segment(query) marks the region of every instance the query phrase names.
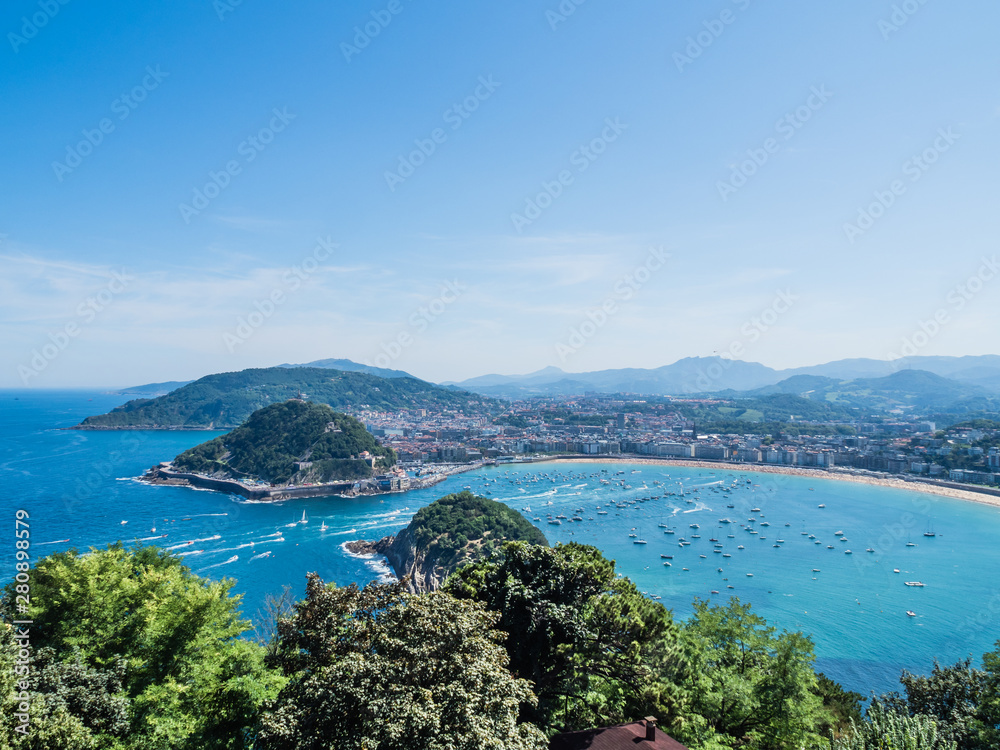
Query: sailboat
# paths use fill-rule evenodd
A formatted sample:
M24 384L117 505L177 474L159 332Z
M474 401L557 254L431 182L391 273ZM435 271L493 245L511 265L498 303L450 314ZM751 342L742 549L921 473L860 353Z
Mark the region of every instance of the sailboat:
M934 529L933 524L929 524L923 535L926 537L935 537L936 535Z
M305 509L303 512L302 517L299 522L301 524L308 524L308 520Z

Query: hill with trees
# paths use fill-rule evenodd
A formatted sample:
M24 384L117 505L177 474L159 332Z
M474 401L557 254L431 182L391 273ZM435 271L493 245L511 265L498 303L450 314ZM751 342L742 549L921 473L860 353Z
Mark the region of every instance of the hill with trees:
M385 378L363 372L350 372L324 368L296 367L275 367L209 375L156 398L135 399L105 414L86 417L78 429L230 429L241 424L256 410L303 394L314 402L326 404L341 411L367 409L389 411L408 409L448 410L461 413L482 413L494 405L490 399L457 389L438 386L410 377Z
M521 541L535 545L547 546L548 542L542 532L519 513L504 504L463 491L440 498L417 512L408 526L393 537L387 537L374 544L373 550L387 556L399 578L407 578L410 590L417 592L435 590L453 572L463 565L486 557L498 550L504 542Z
M173 462L175 469L221 478L260 480L275 484L321 483L370 477L373 472L372 463L359 457L366 452L375 458L375 468L383 469L394 465L396 457L392 449L380 445L358 420L335 411L327 405L293 400L263 408L251 414L245 423L231 432L196 446L177 456Z

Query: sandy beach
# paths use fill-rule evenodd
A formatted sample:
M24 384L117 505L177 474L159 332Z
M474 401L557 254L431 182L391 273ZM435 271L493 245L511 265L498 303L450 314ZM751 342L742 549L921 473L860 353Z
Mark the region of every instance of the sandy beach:
M677 459L621 456L608 456L599 458L585 457L558 457L547 461L553 463L579 464L584 463L603 463L642 464L710 469L718 471L796 476L858 483L919 492L1000 507L1000 491L990 488L961 488L914 479L907 480L896 477L863 474L851 469L828 470L797 467Z

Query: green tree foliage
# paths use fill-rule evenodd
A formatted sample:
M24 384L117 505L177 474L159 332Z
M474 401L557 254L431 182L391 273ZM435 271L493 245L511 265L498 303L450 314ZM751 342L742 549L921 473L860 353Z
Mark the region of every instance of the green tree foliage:
M827 719L819 693L817 678L812 667L814 659L812 641L801 633L777 633L764 619L752 613L750 605L733 598L727 605L715 606L696 599L694 615L684 626L684 634L695 657L688 686L694 712L705 721L703 726L690 728L683 736L693 743L710 741L713 734L720 736L715 740L736 746L763 749L818 747L828 744L817 734Z
M204 473L218 472L233 477L251 477L274 483L287 483L308 478L323 482L371 477L371 465L355 457L366 451L378 457L377 466L388 467L395 463L395 452L390 448L381 446L362 424L350 416L334 412L329 406L295 400L269 406L254 412L244 424L229 433L191 448L173 459L175 466L182 470ZM302 471L297 470L296 461L312 461L315 465Z
M980 706L986 686L986 673L971 666L971 660L966 660L944 668L935 661L930 676L916 675L904 670L900 679L906 693L906 704L910 715L928 715L937 722L940 740L944 743L954 742L960 749L986 747L978 742L984 728L980 716Z
M495 629L497 617L473 602L457 600L445 594L405 595L398 585L369 585L363 589L326 586L314 573L308 577L306 598L296 606L295 616L279 623L279 648L271 661L291 678L265 716L257 747L261 750L333 749L426 750L542 750L545 740L533 725L517 722L518 706L534 701L527 682L513 678L505 668L507 660Z
M1000 747L1000 641L997 641L995 651L986 653L983 657L983 664L985 676L984 687L981 697L979 711L979 718L981 722L981 728L980 741L984 746L993 748Z
M477 496L468 491L445 496L422 508L415 514L407 530L417 549L429 562L447 565L455 562L471 539L478 543L477 555L485 555L497 548L504 541L522 541L543 546L549 546L544 534L516 511L499 502Z
M193 575L178 559L152 548L127 550L118 545L81 555L75 549L40 559L32 574L32 645L35 652L32 691L41 728L27 747L171 749L204 748L235 750L249 747L261 703L277 694L282 678L266 671L260 646L237 639L250 625L238 616L239 597L229 595L233 581L212 582ZM12 588L8 587L4 599L5 614L10 611ZM50 732L56 739L38 744ZM57 739L69 731L72 739Z
M96 428L119 427L182 427L200 429L230 429L241 424L256 410L291 399L303 392L312 400L340 410L366 407L386 411L421 408L480 413L496 406L493 400L454 388L445 388L413 378L384 378L360 372L351 372L320 368L289 368L275 367L209 375L157 398L132 400L106 414L88 417L81 423L82 427Z
M906 694L892 693L881 696L878 701L885 710L890 710L904 716L925 716L935 721L939 748L954 745L961 750L991 750L998 746L1000 719L998 693L1000 659L997 651L983 655L984 669L980 670L973 667L970 659L943 668L935 661L930 675L916 675L904 670L900 679Z
M933 718L925 715L911 716L897 712L877 701L869 708L867 721L856 724L849 736L832 741L832 750L956 750L957 746L953 741L943 741L939 733L938 726Z
M596 548L572 543L549 548L511 541L492 557L462 568L446 583L444 590L460 598L476 599L499 616L498 627L508 635L504 641L513 674L533 682L539 704L523 703L522 716L552 731L600 726L655 714L666 724L682 720L683 697L674 686L686 663L679 642L679 631L668 610L642 596L629 580L615 577L614 563L604 558Z
M820 733L824 736L832 735L839 737L849 732L852 726L861 722L863 718L862 703L866 698L859 693L845 690L842 686L822 673L817 673L817 681L816 694L822 699L822 703L827 712L827 716L820 728Z

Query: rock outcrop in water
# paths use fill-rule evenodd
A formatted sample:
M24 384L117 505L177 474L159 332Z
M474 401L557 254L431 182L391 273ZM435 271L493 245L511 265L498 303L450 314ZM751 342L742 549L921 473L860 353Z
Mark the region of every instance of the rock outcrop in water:
M347 546L350 551L360 554L380 554L385 556L399 579L406 579L408 591L420 593L436 590L459 567L488 555L506 541L521 541L548 546L548 542L540 531L517 512L498 502L465 491L441 498L418 511L408 526L397 534L372 542L352 542Z

